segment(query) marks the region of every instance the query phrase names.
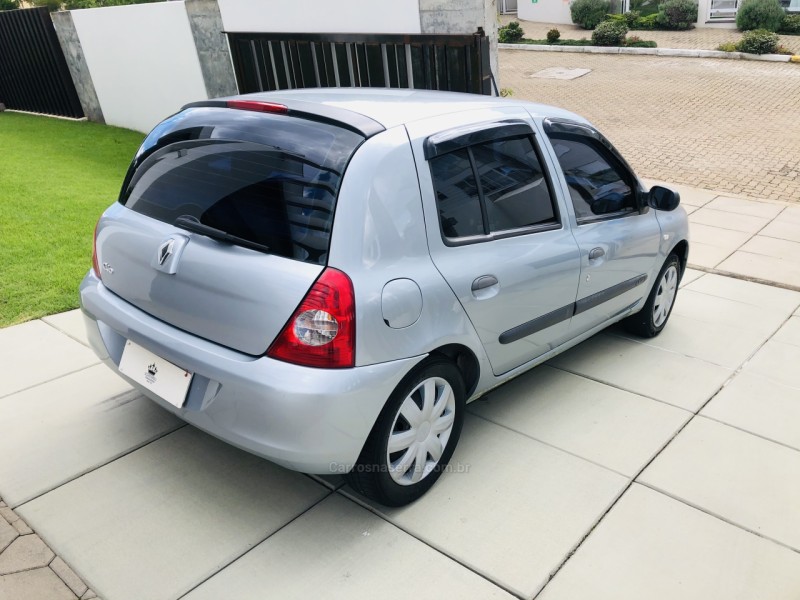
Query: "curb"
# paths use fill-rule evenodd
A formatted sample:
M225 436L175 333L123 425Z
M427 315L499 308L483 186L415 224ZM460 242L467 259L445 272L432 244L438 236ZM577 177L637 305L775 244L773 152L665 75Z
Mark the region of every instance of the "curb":
M678 57L731 59L749 60L768 62L800 62L800 58L796 56L773 54L758 55L739 52L728 52L712 50L686 49L652 48L607 47L597 46L575 46L518 44L498 43L498 49L505 50L520 50L538 52L554 52L577 53L606 54L643 55Z

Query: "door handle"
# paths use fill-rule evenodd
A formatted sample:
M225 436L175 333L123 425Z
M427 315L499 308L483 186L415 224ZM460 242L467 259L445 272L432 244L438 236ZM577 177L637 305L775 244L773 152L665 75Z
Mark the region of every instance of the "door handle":
M592 260L597 259L605 255L605 253L604 249L600 247L595 247L597 248L594 248L590 251L588 256L589 260Z
M476 292L493 286L498 284L498 281L496 277L492 275L486 275L476 278L472 283L471 288L473 292Z

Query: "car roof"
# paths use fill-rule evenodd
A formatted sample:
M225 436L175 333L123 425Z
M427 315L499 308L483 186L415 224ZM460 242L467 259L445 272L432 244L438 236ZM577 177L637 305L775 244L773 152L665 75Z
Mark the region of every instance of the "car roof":
M586 123L585 119L571 112L552 106L514 99L502 98L473 94L438 91L386 88L310 88L306 89L254 93L229 98L291 103L299 101L305 105L316 104L340 110L345 110L365 116L379 123L386 129L414 121L463 111L502 106L524 106L533 116L562 118Z

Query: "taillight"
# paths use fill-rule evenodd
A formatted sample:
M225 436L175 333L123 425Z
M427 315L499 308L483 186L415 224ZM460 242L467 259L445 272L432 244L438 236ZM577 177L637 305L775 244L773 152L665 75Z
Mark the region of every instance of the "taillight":
M99 224L99 219L94 229L93 240L92 267L97 278L102 279L101 272L98 259L97 248L97 236Z
M288 107L277 103L253 100L230 100L226 102L228 108L261 112L284 114L288 113Z
M353 367L355 363L355 303L352 282L346 274L333 268L326 268L311 288L279 335L269 348L267 355L272 358L304 366L324 368L344 368Z

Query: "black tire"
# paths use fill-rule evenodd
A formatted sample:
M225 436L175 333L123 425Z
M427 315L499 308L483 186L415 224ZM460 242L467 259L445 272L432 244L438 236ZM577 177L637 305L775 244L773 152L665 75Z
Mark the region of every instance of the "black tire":
M430 489L447 466L459 439L463 423L466 395L462 377L456 366L446 358L430 358L415 369L401 381L386 403L367 440L356 465L345 477L348 483L359 493L386 506L403 506L418 499ZM390 464L400 464L407 453L413 453L413 447L390 454L387 450L391 433L402 434L405 427L410 430L415 428L399 413L406 399L412 399L424 415L423 402L426 391L422 383L432 379L435 387L434 397L445 399L441 392L446 392L445 382L452 391L453 402L444 407L442 414L431 419L434 424L440 419L449 418L451 405L453 414L452 426L445 442L441 441L444 434L433 435L443 448L438 462L433 467L434 457L425 450L425 465L417 465L417 458L403 475L400 469L390 469ZM415 470L420 470L420 479L416 482L410 482ZM398 483L397 478L410 481L405 484ZM422 424L416 430L424 428ZM430 421L427 426L431 430ZM434 409L441 405L435 404Z
M628 317L622 322L627 330L641 337L650 338L657 336L663 329L668 321L674 305L682 273L680 260L677 255L673 253L668 256L658 275L646 302L639 312ZM663 301L663 296L670 284L669 280L665 280L665 274L674 268L674 294L663 319L657 318L655 308L658 301Z

